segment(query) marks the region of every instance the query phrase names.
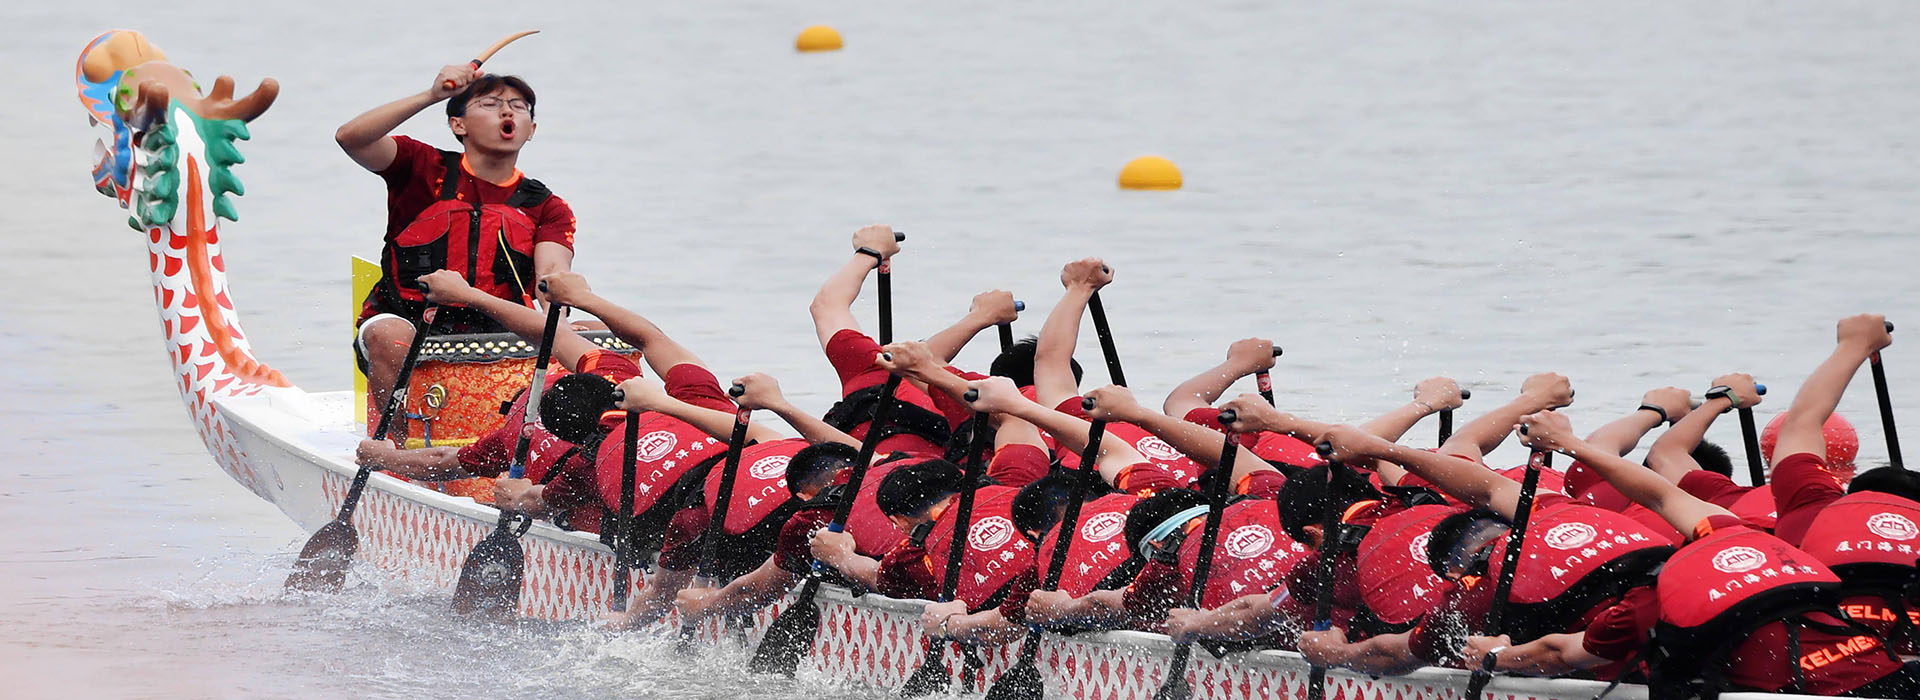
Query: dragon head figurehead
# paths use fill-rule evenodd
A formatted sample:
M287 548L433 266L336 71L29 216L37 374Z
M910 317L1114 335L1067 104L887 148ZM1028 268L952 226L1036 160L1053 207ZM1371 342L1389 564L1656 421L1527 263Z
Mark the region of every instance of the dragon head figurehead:
M231 167L244 162L235 142L250 138L246 123L264 113L278 94L278 82L266 78L249 96L234 98L232 77L216 78L211 91L203 95L192 74L167 62L166 55L135 30L112 30L92 39L76 63L76 79L80 97L93 123L107 126L112 133L96 142L93 176L96 189L134 211L129 225L140 231L171 222L181 206L183 148L199 150L214 217L238 220L231 198L245 193Z

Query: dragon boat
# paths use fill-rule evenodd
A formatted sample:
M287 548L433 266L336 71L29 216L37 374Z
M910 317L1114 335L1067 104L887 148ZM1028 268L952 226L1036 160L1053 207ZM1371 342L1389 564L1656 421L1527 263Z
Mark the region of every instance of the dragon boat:
M234 79L222 76L206 91L138 32L115 29L88 41L75 66L78 93L92 124L102 128L92 172L95 188L129 211L126 223L148 241L149 271L166 353L189 417L216 466L310 532L334 518L356 469L353 451L366 432L367 403L359 391L306 392L255 358L237 315L220 246L221 220L238 221L234 199L245 192L233 169L244 161L237 143L251 138L248 123L269 109L279 89L271 78L243 97L234 97ZM466 552L492 529L499 512L484 501L487 489L427 485L376 473L354 518L361 542L357 557L392 581L451 594ZM523 383L530 349L505 337L441 337L431 343L424 356L451 366L444 373L417 373L408 414L420 436L452 442L498 425L497 401ZM824 624L801 671L855 684L896 688L923 660L917 617L924 602L854 595L829 587L816 600ZM1051 696L1111 700L1151 697L1167 672L1176 645L1160 634L1119 631L1044 637L1038 661ZM596 536L540 522L521 538L527 557L519 615L546 620L593 620L603 617L613 596L613 554ZM1198 654L1188 670L1197 698L1224 700L1305 697L1310 667L1292 651L1252 651L1214 657ZM1328 675L1326 697L1336 700L1440 700L1460 697L1469 677L1462 671L1428 668L1400 677L1373 678L1337 670ZM1590 700L1605 688L1596 681L1501 677L1488 688L1496 700ZM987 649L984 679L994 679L1014 662L1016 645ZM756 639L793 597L755 615L746 635ZM1624 685L1609 697L1637 700L1647 697L1644 687ZM1733 693L1729 700L1787 700L1803 696ZM710 627L703 636L716 641L732 634ZM603 337L609 348L632 350ZM959 661L947 654L957 679Z

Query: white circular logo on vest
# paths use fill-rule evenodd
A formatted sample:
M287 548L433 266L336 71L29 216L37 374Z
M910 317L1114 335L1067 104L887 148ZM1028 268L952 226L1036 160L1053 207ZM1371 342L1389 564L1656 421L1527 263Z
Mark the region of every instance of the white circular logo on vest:
M1122 513L1114 512L1106 512L1091 517L1081 526L1081 535L1084 540L1090 542L1102 542L1121 534L1125 525L1125 517Z
M753 463L749 468L749 475L755 479L762 480L772 479L784 475L791 461L791 457L786 455L773 455L761 459Z
M1901 541L1910 540L1920 535L1920 529L1909 519L1897 513L1879 513L1867 519L1867 528L1875 534L1888 539Z
M1712 560L1713 567L1724 573L1738 573L1756 569L1766 564L1768 558L1760 551L1751 547L1737 546L1722 551L1715 555Z
M1431 531L1421 533L1412 540L1409 547L1410 554L1418 562L1424 564L1430 564L1430 559L1428 553L1428 547L1431 537Z
M1581 547L1593 541L1598 535L1597 529L1588 524L1576 522L1568 522L1556 526L1547 531L1543 538L1544 542L1555 549L1568 550Z
M970 547L977 550L990 551L1007 543L1013 535L1015 527L1007 517L993 516L982 520L973 525L969 533L968 542Z
M677 437L672 431L662 430L646 434L639 439L636 452L639 459L643 461L658 461L665 457L673 451L677 444Z
M1156 436L1148 435L1136 442L1135 447L1138 451L1149 458L1161 461L1174 461L1180 459L1183 455Z
M1229 554L1237 558L1248 559L1264 554L1270 549L1275 540L1273 533L1267 527L1260 525L1245 525L1234 530L1222 539L1221 544Z

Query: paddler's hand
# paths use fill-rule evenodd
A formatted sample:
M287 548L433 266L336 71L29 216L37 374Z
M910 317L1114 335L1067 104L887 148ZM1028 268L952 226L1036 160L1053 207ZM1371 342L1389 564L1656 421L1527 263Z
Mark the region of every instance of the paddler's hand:
M744 393L738 397L734 397L735 402L743 408L752 409L770 409L785 405L786 401L776 378L764 373L754 373L734 379L733 383L743 387Z
M1024 402L1030 403L1010 378L994 376L984 380L976 380L968 382L968 387L978 392L977 398L968 405L977 412L986 412L998 414L1016 410Z
M684 622L691 622L703 619L709 615L719 589L713 588L695 588L691 587L683 589L676 594L675 607Z
M1862 314L1842 319L1837 323L1836 338L1838 345L1857 347L1866 353L1877 352L1893 344L1891 333L1885 328L1885 316L1878 314Z
M1451 409L1457 409L1463 405L1462 392L1456 381L1444 376L1429 378L1418 383L1414 389L1413 403L1423 406L1428 414Z
M1011 292L996 289L978 294L973 298L969 313L982 327L1014 322L1018 316L1015 299Z
M885 225L869 225L856 231L852 238L852 246L856 252L863 248L879 253L883 259L889 259L900 251L900 247L891 228Z
M1036 590L1031 593L1027 603L1027 615L1029 619L1057 620L1065 614L1073 601L1073 597L1061 591L1055 590Z
M1668 419L1673 422L1677 422L1686 416L1691 410L1691 394L1687 390L1669 386L1648 391L1643 396L1643 405L1651 405L1659 407L1665 412Z
M916 341L903 341L884 346L882 354L876 356L874 364L889 371L910 377L916 376L929 372L943 371L944 364L931 351L925 343Z
M1273 353L1273 341L1261 338L1247 338L1230 344L1227 352L1226 363L1240 377L1271 370L1276 365Z
M1573 402L1573 390L1567 377L1556 373L1546 372L1530 376L1523 382L1521 396L1532 398L1544 409L1556 409L1568 406Z
M929 637L938 638L946 637L948 633L946 622L952 617L969 613L967 605L964 601L957 600L940 603L931 603L924 608L920 620L924 635Z
M1062 269L1061 282L1065 288L1084 288L1096 291L1111 283L1114 278L1112 269L1099 258L1087 258L1069 263Z
M592 291L585 277L577 273L569 271L550 274L539 279L547 286L545 299L551 303L556 303L571 307L589 305L597 298Z
M470 63L443 66L429 88L428 95L436 102L450 97L463 91L482 72ZM446 86L452 84L451 88Z
M1519 442L1532 449L1551 451L1563 451L1580 440L1573 432L1570 422L1565 416L1553 411L1543 411L1523 416L1515 427L1516 432L1524 430L1519 436Z
M1185 644L1198 639L1197 631L1208 621L1209 611L1186 608L1173 608L1168 613L1165 623L1166 634L1177 644Z
M1279 411L1267 403L1264 398L1256 394L1242 394L1221 405L1220 410L1233 410L1236 415L1236 421L1225 427L1237 433L1278 432L1283 433L1290 432L1297 421L1293 416Z
M854 554L854 540L851 534L844 532L834 532L824 529L815 531L811 539L810 552L815 558L828 565L837 568Z
M1734 397L1738 400L1737 407L1744 409L1751 408L1761 403L1762 398L1751 375L1743 373L1730 373L1713 379L1715 387L1725 386L1731 389Z
M633 377L620 383L617 388L625 394L616 407L622 410L639 412L643 411L658 410L675 399L667 394L663 386L645 378Z
M527 479L498 478L494 481L493 488L495 504L499 509L521 513L537 513L543 510L545 505L542 496L544 486L538 485Z
M1514 645L1509 635L1501 635L1496 637L1480 636L1469 636L1462 650L1463 658L1468 668L1477 669L1487 654L1497 649L1503 649Z
M476 291L457 271L441 269L420 277L419 280L427 286L425 293L426 299L436 304L462 304Z
M1330 443L1334 449L1329 459L1345 464L1370 467L1372 460L1381 456L1392 448L1392 443L1355 426L1336 424L1328 427L1315 443L1323 442Z
M1328 630L1302 632L1298 640L1298 650L1306 660L1315 665L1326 667L1342 665L1347 659L1346 649L1348 644L1346 631L1338 626Z
M399 453L400 449L391 440L383 440L365 439L360 442L356 450L356 465L372 467L378 469L387 467L391 459Z
M1148 409L1140 405L1128 388L1115 385L1108 385L1086 392L1085 397L1093 400L1094 407L1086 412L1089 418L1099 420L1131 422Z

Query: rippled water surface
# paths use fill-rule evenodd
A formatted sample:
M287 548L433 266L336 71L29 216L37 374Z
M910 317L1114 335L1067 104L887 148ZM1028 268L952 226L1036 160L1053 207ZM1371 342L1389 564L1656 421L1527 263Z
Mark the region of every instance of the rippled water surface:
M823 410L836 386L814 342L804 306L859 224L889 221L912 235L894 275L901 336L926 335L960 314L973 291L1003 286L1029 301L1029 333L1054 301L1061 262L1096 254L1114 264L1120 281L1104 294L1129 374L1142 394L1157 397L1246 335L1272 336L1287 350L1275 375L1288 409L1333 420L1363 417L1402 400L1414 380L1448 372L1497 402L1533 370L1564 371L1580 390L1574 420L1589 426L1633 408L1644 389L1671 383L1702 390L1717 373L1744 369L1777 387L1768 414L1828 350L1838 315L1873 309L1920 330L1914 113L1920 113L1920 7L1909 3L1346 3L1300 8L1248 2L1128 5L917 3L373 4L10 3L0 10L10 93L0 243L5 400L0 407L0 664L9 697L806 697L879 692L744 677L736 649L688 660L643 637L610 638L585 624L470 627L450 619L434 595L366 582L336 599L285 599L276 587L304 533L217 472L186 424L156 340L139 238L87 179L92 138L71 87L74 55L104 28L136 27L197 76L278 77L284 92L244 146L242 219L222 236L237 301L259 356L311 391L347 385L347 255L377 252L382 186L337 152L331 130L358 111L422 87L436 70L521 27L547 30L504 51L490 67L524 75L540 90L540 132L520 164L571 201L581 220L579 268L604 292L654 317L727 377L768 370L804 404ZM1127 159L1153 152L1179 162L1189 185L1180 192L1120 193L1112 177ZM1910 342L1887 353L1898 414L1920 416L1920 354ZM1841 408L1862 427L1864 461L1886 459L1864 375ZM849 43L839 54L794 55L792 34L816 21L837 25ZM453 142L430 112L404 128L446 147ZM1713 437L1737 445L1737 425L1725 420ZM987 340L961 363L984 364Z

